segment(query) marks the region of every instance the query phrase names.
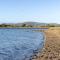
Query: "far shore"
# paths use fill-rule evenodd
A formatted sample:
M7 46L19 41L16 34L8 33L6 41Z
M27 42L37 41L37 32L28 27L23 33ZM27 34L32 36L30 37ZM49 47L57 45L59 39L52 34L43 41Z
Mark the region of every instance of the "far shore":
M48 29L48 27L0 27L1 28L20 28L25 29L23 28L27 29L30 28L34 28L41 29L39 28L45 29L43 28Z
M45 45L42 51L43 52L38 53L37 55L32 58L32 60L60 60L60 27L51 27L53 28L49 28L49 29L44 31L44 32L46 36Z

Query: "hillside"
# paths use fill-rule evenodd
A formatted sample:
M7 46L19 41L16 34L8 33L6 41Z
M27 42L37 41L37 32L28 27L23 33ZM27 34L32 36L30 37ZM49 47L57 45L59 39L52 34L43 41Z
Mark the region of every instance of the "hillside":
M24 22L22 23L8 23L0 24L0 27L60 27L60 24L52 23L45 23L33 22Z

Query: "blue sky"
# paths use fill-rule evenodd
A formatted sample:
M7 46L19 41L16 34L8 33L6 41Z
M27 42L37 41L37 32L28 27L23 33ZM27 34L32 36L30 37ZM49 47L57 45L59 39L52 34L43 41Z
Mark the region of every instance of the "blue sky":
M13 23L14 21L14 23L18 22L19 24L19 22L32 21L41 22L54 23L60 23L60 0L0 0L0 23Z

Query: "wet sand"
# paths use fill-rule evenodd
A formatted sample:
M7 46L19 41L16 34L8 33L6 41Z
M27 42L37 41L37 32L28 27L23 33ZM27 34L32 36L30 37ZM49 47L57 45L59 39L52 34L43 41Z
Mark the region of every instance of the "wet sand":
M60 60L60 29L49 29L45 31L44 32L46 36L45 45L41 53L39 53L35 56L34 56L32 60Z

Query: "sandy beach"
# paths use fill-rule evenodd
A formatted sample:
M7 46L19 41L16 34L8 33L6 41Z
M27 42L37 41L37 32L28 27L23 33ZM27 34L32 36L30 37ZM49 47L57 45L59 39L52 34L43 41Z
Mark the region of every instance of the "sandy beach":
M49 29L45 31L44 32L46 36L45 46L44 47L41 53L38 53L37 56L33 56L35 57L31 60L60 60L60 29L56 29L55 27L55 29L53 28L51 29Z

